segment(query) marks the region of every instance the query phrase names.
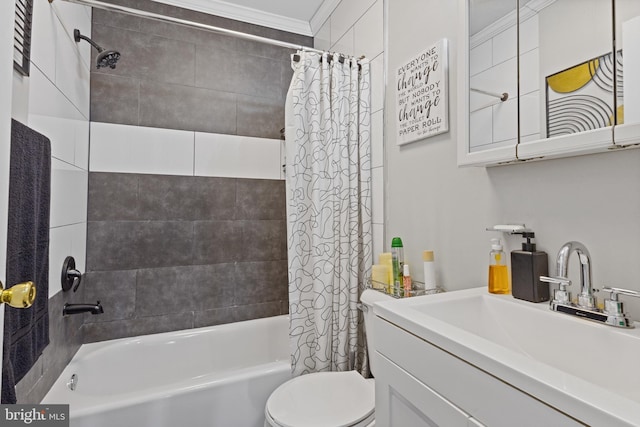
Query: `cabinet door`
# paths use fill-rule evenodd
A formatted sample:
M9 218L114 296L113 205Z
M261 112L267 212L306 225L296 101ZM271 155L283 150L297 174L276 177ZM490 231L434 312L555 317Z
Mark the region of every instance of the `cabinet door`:
M458 81L459 96L458 103L461 135L458 139L458 166L476 165L480 166L497 164L516 160L516 146L518 139L518 104L517 95L518 81L517 58L517 0L506 0L487 2L471 2L467 0L460 0L459 6L460 14L459 30Z
M616 60L613 54L612 0L562 0L542 1L520 1L519 24L519 98L520 106L519 121L520 139L517 148L517 156L519 160L560 157L606 151L613 147L613 126L616 116L615 77Z
M376 374L376 426L444 427L468 427L469 416L443 397L400 368L384 356L377 353L378 359L378 366Z
M614 141L617 146L623 147L640 143L640 2L636 0L615 0L616 49L618 53L617 90L617 121L614 130Z

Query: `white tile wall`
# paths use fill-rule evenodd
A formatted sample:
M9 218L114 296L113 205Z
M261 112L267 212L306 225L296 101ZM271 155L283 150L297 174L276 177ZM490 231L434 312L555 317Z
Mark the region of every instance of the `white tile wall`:
M227 135L195 132L195 176L210 176L267 179L281 179L281 141L277 139L272 139Z
M91 122L91 132L90 170L102 172L141 173L175 175L193 175L194 161L194 132L186 131L95 122Z
M384 171L382 167L377 167L372 169L372 222L376 224L384 224L384 219L383 215L384 213Z
M371 111L375 112L383 109L384 105L384 55L382 54L371 61L371 94Z
M327 39L331 50L357 56L365 55L370 62L371 70L371 100L372 122L371 130L372 152L372 193L373 239L374 263L377 262L377 255L384 250L384 159L384 89L385 85L384 72L384 0L343 0L315 35L315 47L321 49L327 49Z
M87 64L80 59L80 55L76 45L73 41L66 37L60 37L57 41L56 75L55 84L85 117L89 117L90 99L90 71Z
M470 129L473 129L473 132L470 132L470 149L493 143L493 135L492 108L488 107L470 113Z
M58 159L77 166L83 169L88 169L89 126L88 121L75 106L37 67L32 67L30 79L28 125L34 129L50 138L52 146L52 156Z
M39 1L35 1L33 11L31 57L31 62L37 66L46 75L51 77L52 81L55 81L56 58L56 41L60 36L58 33L61 26L57 16L52 11L51 3Z
M364 55L368 58L376 58L384 49L384 34L383 29L384 25L383 0L377 0L357 22L354 27L354 50L356 56Z
M87 171L54 158L53 157L51 167L51 204L50 227L56 227L86 222L87 215L88 173Z
M517 55L517 31L515 25L493 37L492 41L493 57L493 65L497 65L503 62L516 57Z
M338 52L347 55L353 56L357 56L354 47L354 29L350 28L341 38L332 45L331 51Z
M539 15L535 14L529 19L525 21L520 24L520 36L519 34L520 42L520 54L525 53L533 49L538 48L539 44Z
M534 91L539 91L541 87L544 87L541 80L539 62L539 49L536 48L528 51L520 56L520 94L527 94Z
M493 64L493 55L492 40L487 40L487 41L470 50L470 57L469 61L470 65L470 76L473 76L477 74L490 68Z
M141 173L192 176L209 176L266 179L282 179L282 143L280 139L272 139L207 133L125 125L107 123L91 122L91 149L90 170L98 172Z
M514 57L470 78L470 87L492 92L497 93L507 92L512 99L517 95L517 59ZM470 98L470 111L474 111L478 108L484 106L488 103L496 100L497 98L472 92Z
M79 271L84 272L86 263L85 249L86 243L86 222L60 227L51 227L50 232L49 263L50 265L49 274L50 278L49 283L49 297L51 297L61 290L60 274L65 257L71 254L74 258L76 263L76 267Z
M91 34L91 19L90 8L63 2L34 1L34 8L31 61L31 73L29 78L19 77L21 90L13 93L21 98L13 106L26 106L26 124L51 139L52 159L51 191L50 268L49 297L61 291L60 272L64 258L68 255L74 256L77 268L83 272L85 268L89 134L89 77L90 47L86 41L77 45L73 39L73 29L77 28L87 35ZM19 114L23 120L22 113L14 111L14 117Z
M329 50L331 47L331 28L330 23L331 19L329 17L314 36L314 48L322 50Z
M521 116L527 118L520 121L521 131L520 129L521 136L535 136L535 139L539 139L542 125L541 118L541 103L539 91L534 91L520 97L520 108Z
M371 122L372 121L371 131L372 157L371 163L373 168L385 166L384 165L384 113L381 109L372 114Z
M518 134L518 106L517 99L513 98L492 107L493 111L493 142L499 142L509 140L516 139Z
M351 28L375 2L377 0L342 0L333 12L331 16L331 43L332 45L343 36L345 32Z
M49 258L49 297L51 297L61 290L61 286L60 275L63 263L67 255L73 255L75 260L80 252L72 252L73 228L69 226L65 227L55 227L50 229ZM76 266L79 270L84 272L84 262L80 268L78 262Z
M517 140L517 115L516 96L518 92L517 67L516 57L517 47L516 27L513 26L472 49L470 53L470 87L497 93L507 92L510 96L509 100L487 108L496 98L474 92L470 94L471 127L470 146L474 148L491 144L496 147ZM540 88L538 14L523 22L520 27L520 72L521 116L528 118L521 122L521 137L534 138L540 132Z
M373 263L376 264L379 262L378 258L379 254L385 252L386 247L384 240L384 224L373 224Z

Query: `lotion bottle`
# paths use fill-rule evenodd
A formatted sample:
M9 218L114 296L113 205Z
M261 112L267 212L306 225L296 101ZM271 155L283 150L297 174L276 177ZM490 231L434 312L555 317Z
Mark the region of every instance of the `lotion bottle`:
M488 292L496 294L505 294L509 293L509 281L507 267L505 263L506 259L500 239L491 239L492 245L490 255L490 260L488 282Z
M424 279L424 290L432 290L437 288L436 281L434 259L434 251L425 250L423 253Z

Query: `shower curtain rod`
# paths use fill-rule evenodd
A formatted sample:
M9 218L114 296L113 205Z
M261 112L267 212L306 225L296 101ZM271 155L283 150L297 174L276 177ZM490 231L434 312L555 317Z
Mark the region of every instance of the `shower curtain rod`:
M264 37L254 35L232 30L200 23L167 16L137 9L106 3L96 0L62 0L67 2L96 8L113 12L119 12L131 15L152 19L163 22L172 23L195 28L244 39L291 49L322 53L323 51L304 46ZM55 0L47 0L51 3Z

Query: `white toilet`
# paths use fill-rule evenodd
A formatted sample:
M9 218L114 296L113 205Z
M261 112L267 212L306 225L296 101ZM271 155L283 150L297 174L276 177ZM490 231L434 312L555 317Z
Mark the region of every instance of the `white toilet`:
M365 379L357 371L346 371L344 372L325 372L303 375L292 379L279 386L268 398L265 409L265 426L278 427L370 427L375 425L375 391L373 379ZM363 307L371 373L375 373L374 317L373 303L393 298L375 290L365 290L360 297Z

